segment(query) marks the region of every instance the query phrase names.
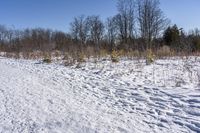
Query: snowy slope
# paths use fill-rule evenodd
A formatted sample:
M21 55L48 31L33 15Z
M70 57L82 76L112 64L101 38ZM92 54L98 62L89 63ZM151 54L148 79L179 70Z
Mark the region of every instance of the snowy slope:
M184 60L176 58L168 60L159 60L154 64L146 66L143 60L138 61L124 60L119 63L114 64L109 61L101 61L96 63L88 62L78 69L74 67L65 67L59 64L42 64L37 61L15 60L14 59L0 58L0 132L17 133L27 132L40 133L76 133L111 132L115 133L119 132L130 133L135 132L139 133L148 132L171 132L175 133L184 132L200 132L200 89L199 85L200 81L200 58L192 58L188 60Z

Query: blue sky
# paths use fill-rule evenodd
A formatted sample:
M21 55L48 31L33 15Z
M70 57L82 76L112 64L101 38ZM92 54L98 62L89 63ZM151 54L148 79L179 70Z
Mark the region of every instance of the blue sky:
M176 24L180 27L185 29L187 31L194 28L200 28L200 0L160 0L161 4L161 8L165 14L171 21L171 23Z
M57 30L68 31L69 24L72 20L74 16L78 16L83 14L88 15L100 15L102 19L115 15L117 11L116 8L116 0L0 0L0 24L4 24L8 26L13 26L18 29L26 28L27 27L31 28L38 27L49 28ZM165 14L171 21L173 23L175 23L186 30L197 27L200 28L200 7L199 9L200 4L200 0L160 0L161 4L161 8Z

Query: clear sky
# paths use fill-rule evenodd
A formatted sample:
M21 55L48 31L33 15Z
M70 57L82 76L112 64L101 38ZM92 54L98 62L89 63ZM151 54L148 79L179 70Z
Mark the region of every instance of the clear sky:
M104 19L117 13L116 6L116 0L0 0L0 24L4 24L8 26L13 26L18 29L27 28L27 27L32 28L38 27L49 28L56 30L68 31L69 24L72 20L74 16L78 16L83 14L86 15L100 15L102 19ZM161 8L165 14L171 21L173 23L175 23L186 30L188 30L195 27L200 28L200 0L160 0L161 4Z

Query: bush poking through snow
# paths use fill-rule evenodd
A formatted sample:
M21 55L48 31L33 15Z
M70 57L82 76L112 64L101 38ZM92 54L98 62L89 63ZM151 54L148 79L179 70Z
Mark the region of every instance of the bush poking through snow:
M79 69L80 68L84 67L83 63L81 63L79 62L76 66L75 68Z
M73 59L69 59L65 61L64 64L66 66L72 66L77 62Z
M155 60L155 56L150 48L149 50L147 50L146 63L146 65L148 65L152 64Z
M86 62L85 59L85 55L83 53L79 53L78 55L77 62L84 63L82 62Z
M51 57L51 55L46 53L45 53L43 61L45 63L51 63L52 62Z
M76 60L74 58L70 57L71 56L67 53L66 52L63 58L64 62L64 66L73 66L76 62Z
M119 62L119 53L115 50L113 50L111 54L111 58L112 62L116 63Z
M42 60L44 61L42 62L47 63L51 63L51 59L47 58L46 58Z

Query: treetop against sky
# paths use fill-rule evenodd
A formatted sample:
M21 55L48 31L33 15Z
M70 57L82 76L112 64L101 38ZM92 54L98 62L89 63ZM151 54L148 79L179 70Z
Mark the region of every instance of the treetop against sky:
M0 14L1 20L0 24L4 24L9 26L13 26L18 29L30 27L30 28L41 27L46 28L50 28L65 31L69 31L69 24L75 16L83 15L81 14L88 15L100 15L103 20L104 20L108 17L115 15L117 12L116 3L117 5L117 0L56 0L58 1L52 0L1 0L0 5ZM176 24L180 27L184 28L186 30L192 29L196 27L200 28L200 15L198 14L200 11L199 4L200 6L200 0L160 0L161 8L166 16L171 20L172 24Z

